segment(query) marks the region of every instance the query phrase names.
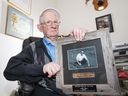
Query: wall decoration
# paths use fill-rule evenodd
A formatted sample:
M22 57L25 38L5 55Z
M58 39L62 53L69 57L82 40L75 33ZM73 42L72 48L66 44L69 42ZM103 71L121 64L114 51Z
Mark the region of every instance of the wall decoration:
M101 11L107 8L108 4L107 0L93 0L93 4L96 11Z
M95 21L96 19L96 24L97 30L107 28L109 28L111 34L111 32L114 32L113 25L112 21L111 14L108 14L103 16L97 17L96 17Z
M26 13L29 14L31 14L31 6L32 0L8 0L9 3L14 6Z
M16 37L21 38L19 39L24 39L30 36L32 36L33 30L33 20L25 15L19 11L10 6L8 6L7 22L6 27L6 34Z

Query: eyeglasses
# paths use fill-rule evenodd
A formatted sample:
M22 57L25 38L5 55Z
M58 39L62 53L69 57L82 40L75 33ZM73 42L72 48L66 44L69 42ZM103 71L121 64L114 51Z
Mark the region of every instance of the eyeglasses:
M40 24L46 24L47 26L51 26L52 24L57 25L58 25L62 22L58 21L47 21L43 23Z

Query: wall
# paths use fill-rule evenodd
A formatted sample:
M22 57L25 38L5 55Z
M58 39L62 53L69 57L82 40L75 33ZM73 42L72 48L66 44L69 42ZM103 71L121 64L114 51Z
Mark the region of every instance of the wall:
M128 29L127 25L128 19L128 12L125 11L128 9L127 3L128 5L128 0L108 0L108 6L105 10L101 11L95 11L92 2L94 0L89 0L88 4L86 6L85 4L85 0L58 0L57 3L57 7L60 11L63 17L60 30L61 32L62 30L63 34L66 34L70 32L72 28L77 27L84 27L88 29L90 31L96 30L95 17L97 17L111 13L110 14L112 15L112 19L113 23L114 31L115 32L111 33L112 42L114 43L123 42L128 42L128 37L127 39L128 31L127 33Z
M13 90L17 88L17 82L15 82L7 81L3 76L3 72L10 57L15 55L20 51L21 51L22 40L15 38L12 37L4 34L0 33L0 92L1 96L9 96L9 95L12 91Z

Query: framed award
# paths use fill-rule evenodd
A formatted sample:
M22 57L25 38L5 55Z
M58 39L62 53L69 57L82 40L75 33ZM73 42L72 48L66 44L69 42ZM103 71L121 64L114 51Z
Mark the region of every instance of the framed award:
M76 41L73 37L69 37L63 38L57 41L57 49L56 53L58 54L57 57L57 61L59 65L60 63L61 69L61 70L57 76L57 84L56 82L57 87L62 89L65 93L70 94L103 94L110 95L120 94L120 91L119 84L117 76L116 69L114 65L114 59L113 54L111 41L108 28L103 30L101 30L90 32L88 32L85 37L82 41Z

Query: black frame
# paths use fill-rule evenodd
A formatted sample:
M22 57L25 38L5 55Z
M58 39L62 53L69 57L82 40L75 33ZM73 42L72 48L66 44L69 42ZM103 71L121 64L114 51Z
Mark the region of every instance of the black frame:
M62 46L62 50L63 64L65 64L63 72L64 74L64 84L107 84L107 79L106 75L105 66L103 55L102 48L101 40L100 38L96 38L98 39L89 40L81 42L69 43L71 44L64 45ZM96 63L96 66L90 65L90 67L86 66L86 64L81 65L76 64L76 62L74 58L72 56L76 57L75 55L81 51L82 49L86 55L87 56L89 61L91 64ZM86 75L91 74L90 73L95 75L93 76L86 76L86 79L81 76L82 77L77 78L77 74L82 74ZM76 67L78 68L74 68L76 70L71 70L68 68L70 63L71 64L73 65L74 64L75 67ZM70 57L69 56L68 51L70 51L71 50L76 50L74 51L73 51ZM71 61L75 61L71 63L72 62L68 62L72 60L71 59L74 59ZM75 75L76 75L76 77L72 76ZM95 51L92 50L95 49ZM78 52L74 52L76 51L78 51ZM82 66L80 68L79 65L80 66ZM94 55L96 56L91 56ZM93 47L95 48L92 48ZM91 52L92 51L94 52ZM94 62L91 62L92 61ZM81 68L82 67L84 67L82 68Z
M95 21L96 19L96 24L97 30L104 29L105 28L109 28L109 32L111 33L114 32L112 20L111 14L108 14L103 16L97 17L96 17Z

